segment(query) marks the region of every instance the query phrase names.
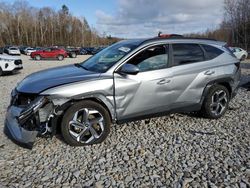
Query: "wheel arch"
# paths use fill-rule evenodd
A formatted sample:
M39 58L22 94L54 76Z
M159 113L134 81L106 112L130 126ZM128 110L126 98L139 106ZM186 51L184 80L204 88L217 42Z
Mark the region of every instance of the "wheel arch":
M207 95L208 92L211 87L216 84L217 85L221 85L227 88L228 92L229 92L230 98L231 100L232 94L232 83L234 82L232 78L220 78L222 79L218 79L210 81L206 86L203 91L202 96L200 103L202 105L206 95Z

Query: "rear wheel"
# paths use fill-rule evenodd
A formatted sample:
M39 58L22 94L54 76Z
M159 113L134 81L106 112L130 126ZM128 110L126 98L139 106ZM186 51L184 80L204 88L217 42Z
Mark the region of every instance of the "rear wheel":
M64 58L64 56L62 55L58 55L57 59L60 61L62 61Z
M213 85L210 89L204 101L201 112L205 117L213 119L217 119L224 115L228 107L229 103L229 98L230 100L228 89L225 87L221 85Z
M95 144L99 143L105 140L108 135L110 131L110 126L111 122L109 114L105 108L99 104L95 102L91 101L82 101L84 102L79 102L71 106L66 112L63 117L61 128L63 137L66 143L73 146L81 146Z
M41 56L39 55L35 55L34 59L37 60L41 60Z

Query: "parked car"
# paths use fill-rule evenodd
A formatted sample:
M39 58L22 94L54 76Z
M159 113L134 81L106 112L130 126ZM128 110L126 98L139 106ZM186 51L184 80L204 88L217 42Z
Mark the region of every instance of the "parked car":
M18 71L22 69L23 69L22 62L22 60L20 59L15 58L8 56L0 55L0 76L4 74L5 73L13 73Z
M21 55L20 51L18 47L9 47L7 51L8 54L11 55Z
M63 138L69 145L80 146L100 143L108 136L111 123L121 123L178 112L198 112L207 118L216 119L224 115L228 108L230 100L235 96L240 79L240 62L226 46L226 43L217 41L185 38L174 38L168 37L161 37L120 41L105 49L81 63L45 70L32 74L19 83L13 90L11 96L11 103L7 111L5 128L5 132L17 141L31 147L35 140L37 134L55 134L60 126Z
M33 52L36 52L36 49L35 48L31 48L29 47L25 49L24 52L25 55L29 55Z
M242 61L244 61L248 56L248 52L242 49L243 48L236 47L232 47L230 48L234 54L237 58L238 59Z
M68 56L67 52L63 49L55 48L46 48L46 49L38 51L32 52L30 56L35 60L48 59L59 59L57 60L61 61Z
M74 58L78 57L76 56L80 54L80 50L77 48L70 47L65 49L67 52L69 57Z
M11 46L10 45L6 45L4 48L4 53L8 54L8 50Z
M84 48L80 48L79 54L82 55L88 55L88 51Z
M19 47L20 51L21 54L25 54L25 49L30 48L29 46L21 46Z
M4 50L1 46L0 49L0 54L3 54Z

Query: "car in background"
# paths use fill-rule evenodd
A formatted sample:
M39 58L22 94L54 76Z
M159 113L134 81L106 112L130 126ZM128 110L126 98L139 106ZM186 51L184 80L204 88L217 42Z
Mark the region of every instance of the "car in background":
M79 55L88 55L88 51L84 48L80 48L79 53Z
M230 48L233 53L237 58L238 59L242 61L244 61L248 56L248 52L242 49L243 48L235 47L230 47Z
M4 48L4 53L8 54L8 49L12 46L10 45L6 45Z
M72 47L68 47L64 49L67 51L69 57L72 58L76 58L78 54L79 55L80 54L80 50L77 48Z
M25 49L24 52L25 55L30 55L31 53L36 51L36 49L35 48L31 48L29 47Z
M92 50L92 55L94 55L106 48L107 47L97 47Z
M35 59L33 60L49 59L59 59L57 60L61 61L68 56L68 53L63 49L57 48L53 48L53 47L51 48L46 48L46 49L33 52L30 54L31 58Z
M4 49L1 47L0 48L0 54L3 54Z
M9 47L7 51L7 54L12 55L21 55L21 53L18 47Z
M25 54L25 49L29 48L29 46L20 46L19 49L21 53L21 54Z
M5 73L13 73L18 71L19 70L23 69L22 62L22 60L18 58L19 59L8 56L0 55L0 76L4 74Z

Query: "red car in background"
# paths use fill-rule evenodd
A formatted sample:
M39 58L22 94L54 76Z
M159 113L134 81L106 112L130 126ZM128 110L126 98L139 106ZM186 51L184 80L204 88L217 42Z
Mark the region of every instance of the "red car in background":
M34 52L32 52L30 56L35 60L48 59L59 59L57 60L61 61L68 56L67 52L63 49L55 48L48 48Z

